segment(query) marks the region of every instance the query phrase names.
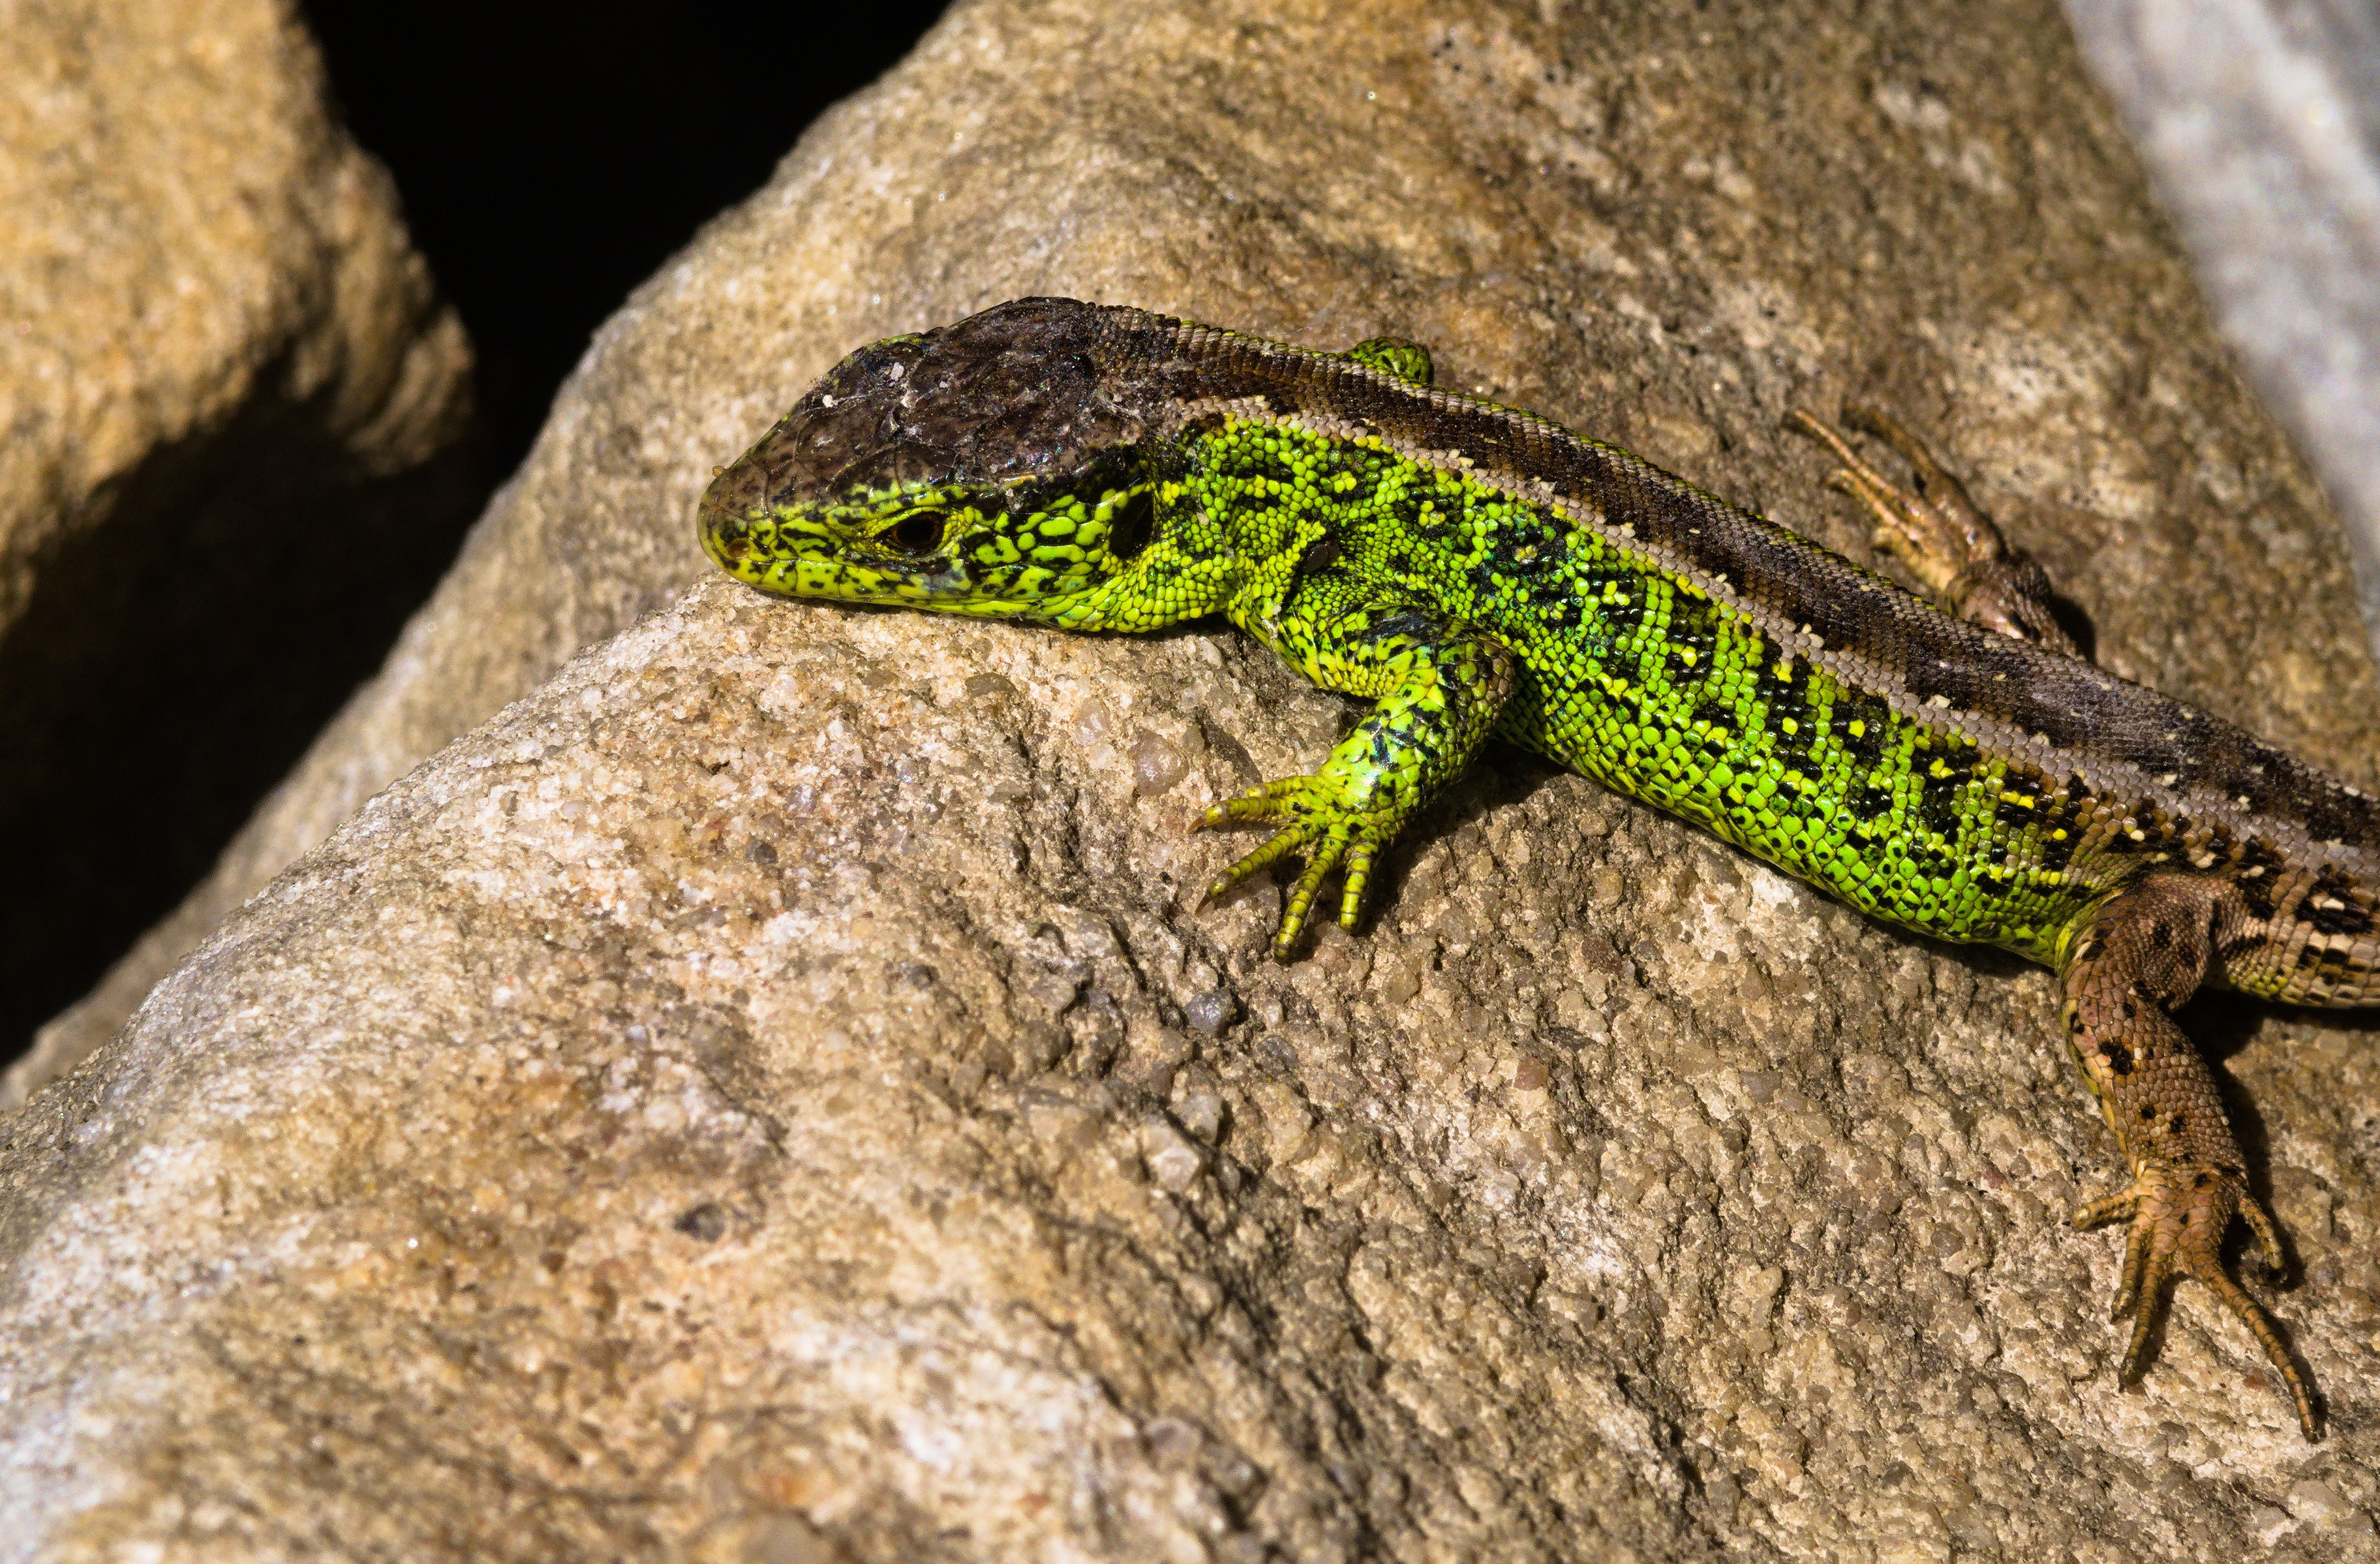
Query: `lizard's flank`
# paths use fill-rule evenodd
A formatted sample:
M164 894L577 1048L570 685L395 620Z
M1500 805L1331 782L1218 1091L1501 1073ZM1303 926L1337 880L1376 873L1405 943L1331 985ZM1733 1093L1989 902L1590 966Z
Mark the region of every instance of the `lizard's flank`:
M1492 733L1692 822L1874 915L1943 939L2003 946L2058 973L2065 1033L2130 1167L2127 1187L2076 1212L2077 1222L2130 1224L2117 1312L2133 1324L2119 1376L2135 1378L2173 1277L2198 1278L2255 1337L2316 1438L2313 1394L2271 1321L2224 1268L2219 1249L2236 1215L2279 1268L2278 1235L2252 1195L2212 1075L2170 1013L2204 985L2330 1007L2380 1003L2380 810L2370 798L2227 722L2107 673L2076 656L2049 609L2048 583L1907 430L1865 408L1845 416L1910 461L1913 489L1889 482L1827 423L1798 416L1844 463L1833 480L1875 515L1880 540L1937 600L1929 600L1626 454L1531 415L1431 389L1427 353L1390 338L1328 354L1124 309L1032 298L854 352L709 489L697 521L704 548L724 569L767 591L1133 633L1220 612L1321 685L1376 703L1313 775L1278 780L1208 812L1206 824L1263 823L1275 834L1213 880L1211 896L1281 861L1300 863L1274 945L1287 960L1334 876L1338 920L1356 926L1375 866L1409 818L1459 778Z

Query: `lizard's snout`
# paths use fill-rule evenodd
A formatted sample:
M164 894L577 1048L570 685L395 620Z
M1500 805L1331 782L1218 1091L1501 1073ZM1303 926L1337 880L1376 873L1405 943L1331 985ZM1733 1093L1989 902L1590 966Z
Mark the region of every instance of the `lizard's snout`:
M696 522L697 536L708 556L732 572L752 552L751 508L747 482L736 468L731 468L713 480L698 505Z
M707 551L714 555L724 553L740 554L747 537L747 527L743 518L707 502L698 511L697 530Z

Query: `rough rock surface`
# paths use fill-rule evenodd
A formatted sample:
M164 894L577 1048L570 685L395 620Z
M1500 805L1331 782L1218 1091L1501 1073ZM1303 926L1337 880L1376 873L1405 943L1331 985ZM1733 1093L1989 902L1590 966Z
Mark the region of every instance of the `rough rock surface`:
M754 199L712 226L605 327L524 468L399 649L226 855L223 869L50 1035L47 1060L11 1082L18 1095L103 1040L182 951L375 789L699 575L686 523L711 466L732 458L844 350L1031 292L1132 303L1326 345L1396 331L1436 344L1453 380L1624 443L1842 547L1865 536L1817 485L1817 454L1778 428L1788 402L1878 394L1941 439L2094 621L2109 664L2333 756L2380 753L2345 549L2313 483L2240 385L2112 115L2081 71L2056 6L2039 0L1807 6L1789 29L1755 0L1696 6L1385 4L1351 15L1320 0L1145 6L1095 0L995 0L961 6L880 85L824 118Z
M1198 915L1188 903L1230 844L1187 831L1207 801L1313 761L1346 710L1228 631L1123 641L771 602L720 581L627 632L388 791L201 947L97 1061L11 1116L0 1155L3 1557L15 1558L2196 1558L2370 1553L2380 1433L2380 1202L2369 1182L2380 1082L2371 1035L2332 1021L2209 1007L2266 1180L2307 1277L2279 1305L2334 1414L2331 1441L2307 1448L2244 1334L2189 1293L2141 1392L2113 1386L2115 1242L2069 1231L2059 1213L2110 1178L2107 1140L2054 1039L2046 975L1892 934L1591 784L1510 758L1422 823L1376 927L1284 969L1266 957L1276 889Z
M10 1051L76 989L54 988L66 964L126 942L207 870L212 854L377 659L451 552L468 493L468 345L407 238L386 173L354 144L328 109L319 60L288 5L272 0L27 0L0 6L0 1048Z
M2225 330L2337 497L2358 551L2362 605L2371 639L2380 648L2380 8L2315 0L2067 0L2086 58L2116 101L2180 227Z
M1349 709L1212 626L1134 641L765 601L722 581L638 624L396 784L214 935L90 1063L0 1124L0 1558L605 1557L720 1558L2336 1558L2371 1552L2380 1490L2380 1068L2368 1022L2212 1001L2194 1008L2301 1274L2274 1303L2330 1402L2329 1442L2305 1447L2246 1337L2186 1288L2144 1386L2114 1387L2116 1239L2068 1231L2062 1210L2113 1181L2109 1144L2055 1037L2046 974L1873 926L1678 825L1506 753L1415 828L1369 929L1283 969L1263 958L1278 892L1187 905L1232 843L1183 834L1209 797L1313 764ZM1445 378L1609 435L1845 547L1861 541L1815 452L1777 432L1786 405L1876 394L1933 431L2091 619L2103 661L2234 715L2370 786L2380 716L2335 520L2236 380L2049 6L1813 11L1788 30L1754 5L1663 16L1619 4L1544 19L1536 7L1384 10L1364 30L1332 7L967 6L874 93L844 108L610 327L529 464L384 678L316 755L363 778L697 571L686 520L701 482L850 343L1033 290L1129 300L1330 345L1388 330L1437 343Z

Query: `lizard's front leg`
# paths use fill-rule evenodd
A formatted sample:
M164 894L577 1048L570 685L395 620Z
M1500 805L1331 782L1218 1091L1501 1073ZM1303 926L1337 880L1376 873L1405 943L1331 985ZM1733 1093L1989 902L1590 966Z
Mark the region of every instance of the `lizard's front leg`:
M2178 1273L2201 1279L2254 1336L2291 1394L2306 1438L2318 1437L2311 1391L2268 1316L2226 1271L2219 1250L2234 1215L2247 1220L2275 1273L2282 1265L2278 1238L2271 1219L2247 1189L2244 1164L2205 1063L2168 1013L2194 993L2209 970L2218 913L2230 888L2216 879L2157 874L2095 908L2073 936L2060 977L2068 1033L2131 1170L2131 1182L2119 1193L2088 1203L2073 1218L2080 1227L2129 1219L2130 1234L2114 1314L2132 1315L2133 1328L2118 1376L2127 1384L2136 1379L2169 1279Z
M1289 960L1322 885L1333 869L1344 867L1338 922L1354 927L1376 859L1409 818L1463 771L1488 734L1513 686L1517 660L1506 645L1404 593L1352 590L1344 584L1292 596L1272 622L1247 625L1324 687L1377 698L1378 704L1312 775L1273 781L1205 812L1200 826L1265 822L1281 827L1272 839L1218 876L1206 890L1209 901L1284 856L1305 854L1306 866L1293 889L1272 947L1276 959Z

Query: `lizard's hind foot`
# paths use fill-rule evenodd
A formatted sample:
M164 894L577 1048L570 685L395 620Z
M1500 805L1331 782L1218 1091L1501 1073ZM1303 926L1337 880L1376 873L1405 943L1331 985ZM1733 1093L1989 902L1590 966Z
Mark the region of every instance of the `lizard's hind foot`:
M1959 479L1939 465L1925 443L1891 418L1871 406L1851 403L1842 409L1845 423L1882 439L1900 453L1912 469L1914 490L1896 486L1853 451L1845 436L1806 410L1789 413L1788 425L1827 444L1843 464L1827 479L1828 485L1860 501L1878 522L1873 545L1899 559L1944 610L2002 634L2071 655L2078 649L2054 617L2047 575L2030 555L2010 544L1995 523L1976 505Z
M2269 1316L2227 1271L2220 1254L2222 1240L2235 1213L2248 1224L2263 1250L2267 1272L2278 1276L2283 1263L2277 1231L2237 1171L2214 1166L2143 1165L2129 1188L2085 1204L2072 1214L2073 1225L2087 1229L2129 1220L2126 1252L2111 1317L2131 1316L2132 1329L2118 1375L2120 1384L2138 1381L2155 1327L2167 1310L2168 1284L2180 1275L2201 1280L2252 1334L2289 1392L2306 1440L2320 1438L2312 1392Z

